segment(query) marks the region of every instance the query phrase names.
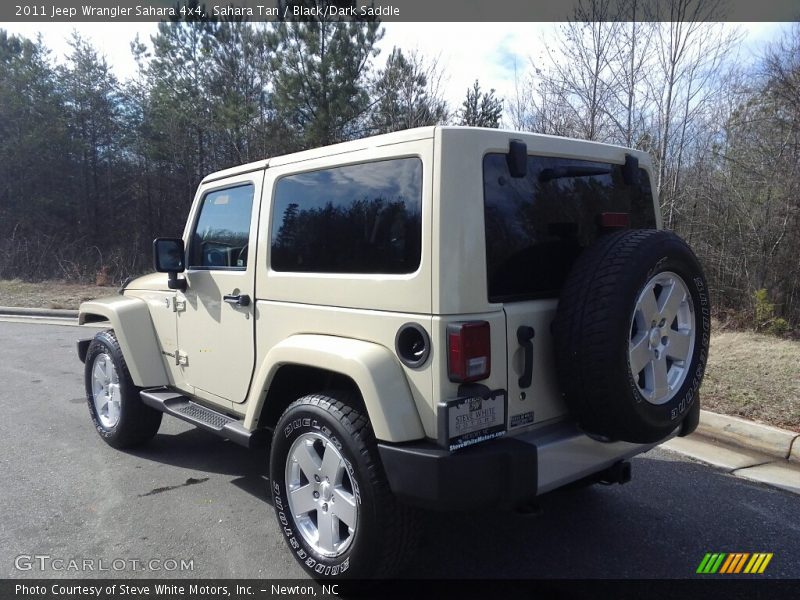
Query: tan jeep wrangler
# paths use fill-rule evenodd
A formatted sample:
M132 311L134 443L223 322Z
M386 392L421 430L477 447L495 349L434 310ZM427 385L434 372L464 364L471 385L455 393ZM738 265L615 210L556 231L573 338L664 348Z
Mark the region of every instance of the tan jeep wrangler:
M414 536L413 505L436 509L512 508L569 483L601 481L625 483L630 477L629 458L696 427L699 413L698 391L708 354L710 323L706 283L695 255L676 235L662 230L648 154L609 145L524 133L473 128L427 127L373 137L252 163L209 175L199 186L182 238L154 240L155 273L130 281L117 297L83 303L79 323L108 322L109 329L79 343L90 413L99 435L113 447L130 447L154 437L164 412L245 446L268 445L271 492L278 521L290 551L313 577L377 577L396 571Z

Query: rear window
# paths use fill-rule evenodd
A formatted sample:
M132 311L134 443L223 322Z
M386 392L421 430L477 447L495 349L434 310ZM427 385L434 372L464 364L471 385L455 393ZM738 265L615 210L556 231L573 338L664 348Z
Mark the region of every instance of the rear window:
M273 204L274 208L271 236L271 265L274 270L319 273L363 273L402 274L415 272L420 264L421 242L422 164L420 158L404 158L331 168L284 177L277 182Z
M490 301L498 302L557 296L572 265L581 251L592 243L599 235L598 218L602 212L628 213L631 228L656 228L656 220L649 178L644 170L640 170L640 186L629 186L623 182L622 166L599 162L551 157L528 156L528 174L523 178L511 178L504 153L486 154L483 164L488 295ZM576 176L552 176L570 171L574 172L610 171L610 173Z

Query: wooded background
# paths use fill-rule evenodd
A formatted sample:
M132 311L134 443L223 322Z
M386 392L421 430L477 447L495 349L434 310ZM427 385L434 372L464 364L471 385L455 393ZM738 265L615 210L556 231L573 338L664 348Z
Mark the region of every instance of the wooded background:
M29 40L0 31L0 278L118 281L150 269L152 238L180 234L197 184L209 172L254 160L364 136L418 126L447 123L511 128L621 144L650 152L655 164L665 225L686 238L704 263L717 312L781 333L800 324L800 24L788 24L782 37L765 44L756 57L743 54L741 34L714 22L725 16L715 1L672 0L656 4L662 12L648 13L640 1L584 0L572 20L559 26L557 39L543 57L520 63L514 97L499 98L476 81L460 106L449 106L443 95L444 72L435 59L398 48L382 49L380 22L314 22L260 23L192 21L160 24L149 44L137 39L130 46L140 68L135 78L120 82L102 55L76 31L69 54L56 62L42 38ZM389 53L384 67L375 66L378 52Z

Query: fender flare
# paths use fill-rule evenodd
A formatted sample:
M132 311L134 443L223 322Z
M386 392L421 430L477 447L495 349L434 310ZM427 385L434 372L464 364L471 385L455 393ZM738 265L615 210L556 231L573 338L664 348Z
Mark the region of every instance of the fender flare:
M118 296L85 302L80 305L78 321L80 325L101 321L108 321L115 333L134 384L140 387L153 387L169 385L169 380L163 362L161 351L147 304L142 299L125 296Z
M246 429L253 429L261 413L269 387L276 374L283 365L291 364L320 368L350 377L358 387L367 410L376 438L381 441L400 442L422 439L425 434L409 385L396 357L386 348L377 344L355 339L313 334L298 334L285 339L270 349L257 372L244 424Z

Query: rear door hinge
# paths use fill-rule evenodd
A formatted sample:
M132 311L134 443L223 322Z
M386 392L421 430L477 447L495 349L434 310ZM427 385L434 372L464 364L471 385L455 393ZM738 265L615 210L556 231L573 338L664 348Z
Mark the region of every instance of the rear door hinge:
M177 349L175 351L175 364L179 366L188 366L188 354Z
M173 312L182 312L186 310L186 302L185 298L179 298L176 296L173 303Z

